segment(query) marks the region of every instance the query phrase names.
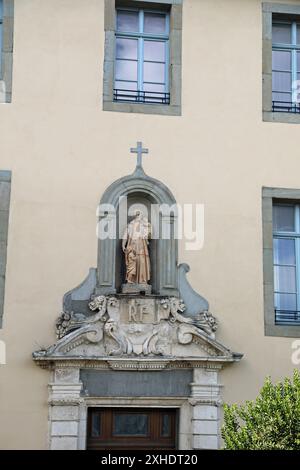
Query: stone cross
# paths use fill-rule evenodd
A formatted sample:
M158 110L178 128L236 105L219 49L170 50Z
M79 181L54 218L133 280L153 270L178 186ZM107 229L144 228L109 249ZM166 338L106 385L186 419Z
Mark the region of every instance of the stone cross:
M137 142L137 147L135 148L131 148L130 151L132 153L136 153L137 155L137 169L142 169L142 154L148 154L149 152L149 150L145 148L143 148L142 142Z

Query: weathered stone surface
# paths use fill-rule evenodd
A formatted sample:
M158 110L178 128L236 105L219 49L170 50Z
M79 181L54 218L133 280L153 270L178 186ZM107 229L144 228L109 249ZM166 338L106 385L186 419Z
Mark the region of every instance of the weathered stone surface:
M77 450L77 441L78 441L77 437L68 437L64 436L62 437L52 437L51 442L51 450Z
M58 342L46 350L34 353L34 358L67 356L88 357L130 356L211 357L222 357L228 360L235 360L235 356L226 348L214 340L211 318L207 316L194 319L184 316L185 305L178 297L144 296L127 296L122 294L115 296L93 296L89 304L89 308L94 314L87 316L80 314L69 314L64 312L59 318L56 325L57 329Z
M208 421L202 420L198 420L200 421L194 421L194 434L205 435L212 435L216 433L218 428L218 422L213 420L206 420Z
M73 421L78 420L79 416L78 406L52 406L51 409L51 419L54 421Z
M52 431L51 429L52 436L77 436L78 432L78 423L74 421L59 421L55 422L56 421L52 422Z
M217 435L201 435L197 436L194 436L194 449L211 450L217 450L219 447L219 439Z
M197 405L199 406L195 406L194 413L194 419L201 420L217 420L218 418L218 408L217 406Z
M192 380L192 370L187 370L145 371L141 371L137 373L133 371L96 371L87 369L81 371L81 379L83 383L84 394L89 396L116 397L137 397L141 396L146 397L188 397L190 394L190 384Z
M126 283L122 285L122 293L127 294L135 294L133 293L139 294L143 292L148 295L150 295L152 291L152 286L148 284L136 284Z

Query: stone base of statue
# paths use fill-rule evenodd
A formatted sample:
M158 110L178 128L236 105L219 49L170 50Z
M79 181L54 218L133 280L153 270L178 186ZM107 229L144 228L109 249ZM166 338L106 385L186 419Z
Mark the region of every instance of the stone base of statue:
M122 285L122 293L125 294L143 294L150 295L152 292L152 286L148 284L127 283L126 283Z

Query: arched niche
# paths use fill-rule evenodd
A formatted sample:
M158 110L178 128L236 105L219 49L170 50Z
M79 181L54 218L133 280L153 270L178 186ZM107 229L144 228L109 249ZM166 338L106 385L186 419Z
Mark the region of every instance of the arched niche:
M119 204L125 196L128 201L128 206L140 203L149 207L154 203L158 209L159 222L156 237L150 243L151 271L151 282L153 294L160 295L178 295L178 281L177 268L178 242L175 232L177 225L177 215L175 210L170 211L166 208L176 207L176 201L170 190L161 182L148 176L141 170L136 170L133 174L119 179L108 187L101 198L99 209L99 221L103 223L103 219L115 227L116 237L112 238L98 239L97 286L96 292L100 294L112 294L119 293L125 276L124 267L124 259L121 247L120 235L130 219L124 221L119 234ZM170 237L165 239L161 238L163 233L171 233Z

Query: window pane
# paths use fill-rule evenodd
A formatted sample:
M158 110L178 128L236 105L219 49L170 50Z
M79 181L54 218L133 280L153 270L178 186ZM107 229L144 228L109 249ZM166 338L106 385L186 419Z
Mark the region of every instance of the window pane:
M275 266L274 269L274 287L276 292L287 293L296 293L296 272L295 267Z
M150 83L145 83L144 81L144 91L154 92L161 93L165 93L165 85L156 84Z
M116 80L128 80L137 81L137 62L133 61L121 60L116 60Z
M275 294L274 301L274 306L276 310L285 310L296 311L297 309L297 303L296 294Z
M297 81L295 85L294 84L293 95L293 99L298 105L300 102L300 73L297 73Z
M162 14L152 13L145 13L144 18L144 32L146 33L161 34L165 34L166 32L166 15Z
M300 44L300 24L297 24L297 44Z
M291 91L291 73L285 72L273 72L272 76L273 78L273 90L276 91L288 92Z
M118 10L117 13L117 29L118 31L127 32L138 32L139 30L139 23L138 12L128 11L124 11Z
M151 41L146 41L145 39L144 44L144 59L147 61L156 61L165 62L165 42Z
M300 52L297 52L297 72L300 72Z
M117 58L130 59L136 59L137 61L137 40L134 39L118 38L116 40L116 56Z
M115 414L114 417L113 435L118 435L131 436L135 435L140 436L146 436L148 433L148 416L145 414L129 413L131 414L120 413L122 414Z
M274 231L281 232L279 231L292 232L294 231L294 206L273 205L273 227Z
M291 93L279 93L273 92L272 95L272 99L273 101L290 102L292 101L292 97Z
M273 24L272 33L272 39L273 43L281 43L290 44L291 42L291 25L285 25Z
M162 417L162 436L165 437L170 437L171 433L171 430L170 415L166 414L165 413Z
M272 58L273 70L280 70L278 71L287 70L291 71L291 52L289 51L281 51L273 50L272 53Z
M2 31L3 25L1 21L0 22L0 51L2 51L2 36L3 32ZM1 76L1 59L0 61L0 78ZM1 1L0 3L1 5Z
M137 90L137 82L133 82L119 81L115 81L115 88L122 90Z
M274 264L289 265L294 265L296 264L295 253L295 240L289 239L280 239L276 238L273 241Z
M137 92L136 94L137 86L137 82L115 81L115 89L118 91L115 91L115 99L121 99L133 101L136 101ZM126 91L121 91L124 90Z
M154 63L144 62L144 81L149 82L155 82L155 83L159 82L164 83L165 79L165 66L164 64Z
M101 418L100 413L93 413L92 416L92 426L91 433L92 437L99 437L101 433Z
M166 93L165 86L166 85L144 83L144 91L149 93L148 97L144 98L146 102L153 101L158 103L162 103L162 100L166 100L167 98L164 93Z
M4 1L0 0L0 53L2 52L3 32L3 2ZM0 79L1 77L1 57L0 59Z

